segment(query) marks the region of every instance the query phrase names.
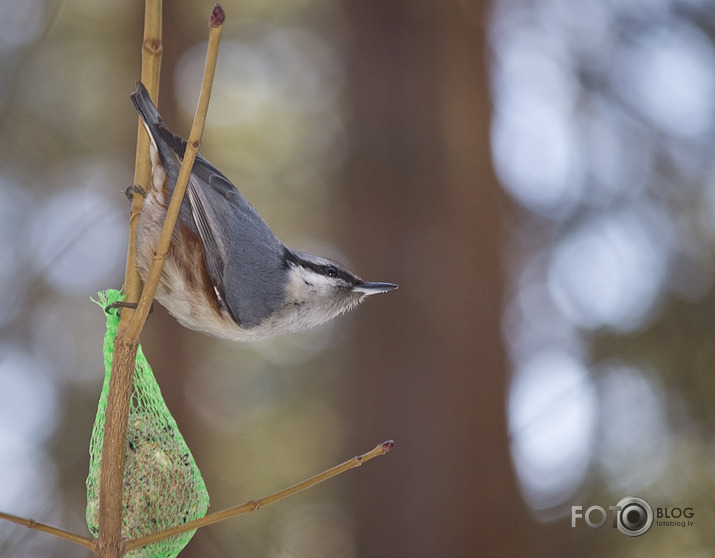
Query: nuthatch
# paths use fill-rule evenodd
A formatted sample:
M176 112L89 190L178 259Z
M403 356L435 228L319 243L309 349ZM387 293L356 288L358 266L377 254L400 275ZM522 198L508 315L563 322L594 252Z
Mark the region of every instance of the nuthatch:
M395 289L397 285L389 283L365 282L338 263L326 258L291 250L280 241L257 212L227 178L201 155L197 154L155 298L185 327L216 337L244 341L255 341L316 326L354 307L367 296ZM139 83L131 98L150 136L153 188L147 193L137 230L137 266L142 280L146 279L185 151L186 141L172 133L165 125L143 84Z

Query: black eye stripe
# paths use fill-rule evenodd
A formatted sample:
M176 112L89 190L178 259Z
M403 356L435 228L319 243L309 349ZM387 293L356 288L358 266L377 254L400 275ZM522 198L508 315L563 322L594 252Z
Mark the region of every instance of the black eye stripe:
M299 265L307 269L310 269L316 273L335 278L340 278L350 284L355 284L357 278L348 271L334 264L320 264L307 260L291 250L286 248L284 256L286 264L291 263L294 265Z

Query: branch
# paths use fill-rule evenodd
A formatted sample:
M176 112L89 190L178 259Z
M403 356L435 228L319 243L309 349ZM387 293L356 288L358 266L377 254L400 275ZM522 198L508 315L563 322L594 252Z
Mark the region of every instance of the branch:
M144 34L142 46L142 64L141 79L155 103L158 99L161 60L163 48L162 41L162 0L147 0L145 6L145 15ZM143 196L137 195L132 198L132 205L129 223L129 244L123 289L129 302L138 300L141 292L141 280L136 268L136 231L144 200ZM140 119L138 119L137 144L135 161L134 184L138 185L148 192L151 185L152 171L149 153L150 140L147 132ZM132 317L133 310L128 307L122 314L121 318L126 322Z
M94 549L95 540L89 537L84 537L68 531L37 522L37 521L16 516L2 512L0 512L0 518L26 527L35 530L47 533L72 542L90 549Z
M257 500L252 500L238 506L219 511L171 528L135 539L127 542L125 546L127 552L182 533L217 523L242 514L256 511L263 507L321 483L352 469L360 466L371 459L386 454L393 447L394 442L390 440L383 443L363 455L357 456L343 463L312 477L273 494Z
M123 313L115 343L107 405L105 413L105 422L100 469L99 515L99 535L96 541L95 554L101 558L120 558L123 553L122 547L123 483L125 442L133 379L133 372L138 344L138 335L128 339L120 333L125 330L122 323L128 324L134 312L128 307ZM158 93L162 47L162 0L146 0L144 32L142 47L142 79L155 100ZM141 289L141 282L136 267L135 246L137 225L143 203L141 196L134 196L129 224L130 230L124 288L130 300L137 300ZM149 156L149 139L143 127L139 123L135 168L135 183L148 187L151 181L151 164Z

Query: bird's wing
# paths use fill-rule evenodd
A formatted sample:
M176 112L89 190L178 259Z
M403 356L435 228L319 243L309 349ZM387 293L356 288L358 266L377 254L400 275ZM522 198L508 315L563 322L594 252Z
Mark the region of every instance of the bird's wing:
M286 248L277 238L257 212L231 183L205 159L201 158L194 167L187 194L190 210L203 245L206 265L217 296L222 305L242 328L251 328L280 308L284 304L286 277L284 255Z
M203 246L204 258L208 273L216 295L222 307L231 315L232 319L238 323L238 318L232 311L225 298L225 286L223 281L227 251L222 234L216 234L215 229L217 222L216 216L211 212L209 203L202 199L201 189L197 184L196 178L192 175L187 186L186 197L197 230Z

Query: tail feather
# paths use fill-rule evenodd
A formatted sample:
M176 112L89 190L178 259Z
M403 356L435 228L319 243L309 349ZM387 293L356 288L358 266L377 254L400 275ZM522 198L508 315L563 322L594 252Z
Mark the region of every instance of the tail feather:
M140 116L154 145L158 152L162 164L167 172L171 175L178 171L178 166L183 158L186 147L186 140L172 133L166 126L143 83L138 80L135 92L130 95L132 102Z
M148 129L150 135L154 136L157 126L165 126L158 110L152 101L146 88L142 82L138 81L136 84L136 90L130 97L136 109L140 115L145 125Z

